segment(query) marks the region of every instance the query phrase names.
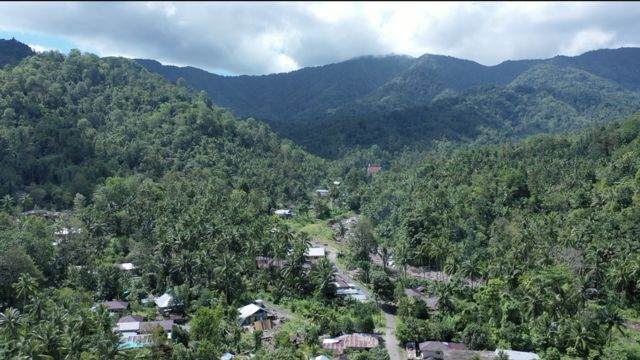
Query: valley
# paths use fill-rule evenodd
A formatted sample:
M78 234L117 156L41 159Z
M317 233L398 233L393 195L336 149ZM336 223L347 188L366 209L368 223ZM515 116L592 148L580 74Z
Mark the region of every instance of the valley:
M165 66L156 61L99 56L77 50L32 52L16 40L1 41L0 46L0 359L319 359L394 360L432 356L448 359L504 359L500 352L530 359L636 359L639 355L640 235L640 105L639 48L596 50L578 56L504 62L494 66L439 55L359 57L340 63L263 76L220 76L191 67Z

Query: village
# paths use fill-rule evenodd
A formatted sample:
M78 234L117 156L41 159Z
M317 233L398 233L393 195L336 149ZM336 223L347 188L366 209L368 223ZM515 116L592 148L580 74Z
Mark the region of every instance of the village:
M350 358L344 352L384 347L389 355L390 360L419 359L442 360L461 360L474 359L489 360L501 355L513 360L539 360L538 354L501 349L490 351L471 351L462 343L423 339L400 344L395 335L395 304L383 304L385 320L386 324L376 332L366 333L346 333L336 337L322 336L318 339L324 354L309 358L315 360L346 360ZM92 306L91 311L105 310L114 318L116 326L112 330L120 337L120 349L125 351L152 346L159 336L169 339L176 339L176 332L190 332L191 326L184 305L170 291L162 294L146 294L134 304L120 299L107 299ZM356 279L361 275L356 271L348 271L339 260L343 255L341 250L359 220L359 215L348 215L325 225L334 235L330 245L328 239L313 239L305 251L305 261L303 268L308 270L326 258L334 267L334 279L335 297L346 303L354 302L382 304L372 293L371 289ZM294 313L271 302L260 299L255 300L237 308L237 323L246 333L259 332L265 347L273 347L274 335L288 322L298 317ZM404 288L403 295L415 302L423 302L431 313L437 312L440 301L438 296L430 293L425 285L412 288ZM448 282L449 278L443 273L422 271L409 267L407 275L415 280ZM52 245L57 246L82 233L82 229L65 225L54 233ZM255 259L256 267L263 270L282 270L286 260L257 255ZM132 261L114 264L123 276L137 280L143 272ZM392 280L399 275L391 255L384 265L379 255L371 255L371 262L379 266L386 265L389 269ZM294 222L297 215L291 208L275 209L272 214L286 222ZM342 182L333 180L331 190L322 188L314 191L314 195L321 200L328 198L331 191L336 192ZM219 360L248 359L255 355L250 351L240 353L226 352ZM55 220L61 217L62 213L30 212L23 215L48 217ZM381 166L368 166L367 175L373 175L381 170ZM76 266L76 270L82 270L81 266Z

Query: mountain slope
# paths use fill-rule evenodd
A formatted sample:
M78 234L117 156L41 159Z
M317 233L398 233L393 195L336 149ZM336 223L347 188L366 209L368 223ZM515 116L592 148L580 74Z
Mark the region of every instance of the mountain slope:
M640 62L640 49L623 48L615 50L598 50L574 57L559 57L543 60L507 61L495 66L485 66L471 61L436 55L425 55L417 59L381 58L367 58L284 74L261 76L223 77L199 72L196 80L189 76L194 69L165 67L156 63L143 65L173 80L183 77L188 85L207 90L214 100L242 116L252 116L265 120L278 132L318 154L332 157L339 156L352 148L377 144L391 150L398 150L407 145L423 148L433 140L444 137L464 141L496 142L542 132L553 132L579 129L594 123L605 122L640 110L636 89L640 89L640 76L637 69ZM393 69L362 85L355 85L378 71L384 59ZM367 72L364 68L378 64L377 71ZM337 76L339 70L353 73L349 76Z
M273 202L304 197L311 183L320 178L321 162L305 153L288 141L282 141L263 124L252 121L239 121L227 111L213 106L206 96L195 96L186 88L172 85L160 76L151 73L133 61L120 58L101 58L72 51L69 56L51 52L29 58L14 67L0 70L0 197L5 195L18 196L26 191L39 206L69 207L76 193L90 196L95 186L108 177L138 174L157 179L174 174L190 174L191 178L215 179L231 189L238 188L270 194Z
M35 55L35 52L28 46L14 39L6 40L0 38L0 68L6 65L15 65L23 59L29 56Z
M170 66L164 66L153 60L135 60L151 71L157 72L174 82L179 78L183 78L190 87L207 92L216 104L232 109L237 116L267 119L273 123L294 121L301 116L307 118L320 115L333 108L346 104L367 94L388 81L405 68L413 59L403 56L390 56L386 57L363 57L336 64L302 69L290 73L259 76L248 76L226 77L213 74L192 67L181 68Z

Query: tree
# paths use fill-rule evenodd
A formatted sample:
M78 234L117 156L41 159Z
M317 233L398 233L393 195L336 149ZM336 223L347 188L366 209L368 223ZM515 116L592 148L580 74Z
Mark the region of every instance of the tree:
M28 274L33 279L41 279L42 277L41 273L35 266L31 258L20 248L12 248L8 250L0 252L0 303L8 303L12 305L15 300L14 293L12 285L17 282L22 274ZM25 288L26 293L22 294L27 295L30 290Z
M366 218L361 218L359 222L355 225L351 234L348 239L348 245L351 256L355 261L369 261L369 255L375 252L378 245L373 233L373 226Z
M328 299L334 298L336 294L335 279L335 268L332 262L325 258L323 258L312 268L309 276L315 286L316 290L323 298Z
M23 306L34 297L37 295L38 289L38 285L36 279L27 273L21 274L16 283L11 286L16 290L17 299L18 298Z
M606 326L607 340L607 344L610 344L614 329L618 331L621 335L625 335L624 328L625 330L625 320L618 307L612 304L608 304L599 311L599 321Z
M394 285L385 273L381 271L374 271L371 278L372 289L376 297L385 301L393 300L394 290Z
M191 337L196 341L206 341L212 345L217 350L215 351L220 352L220 347L224 344L226 323L224 321L224 309L221 304L213 309L205 307L200 307L193 316L191 323Z

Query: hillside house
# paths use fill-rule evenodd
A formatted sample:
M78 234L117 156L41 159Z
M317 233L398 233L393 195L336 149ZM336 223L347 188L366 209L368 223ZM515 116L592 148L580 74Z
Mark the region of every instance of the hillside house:
M321 247L310 247L305 254L307 261L313 264L317 263L319 261L324 258L325 258L325 249Z
M325 189L318 189L317 191L316 189L316 194L320 197L325 197L329 196L329 190Z
M100 306L105 306L109 312L114 314L123 312L129 308L129 303L125 301L112 300L114 301L106 301L98 304L91 308L94 312Z
M274 214L277 216L285 218L289 218L293 217L293 213L291 210L287 209L279 209L274 211Z
M323 349L329 350L338 355L342 354L346 349L370 349L380 346L379 338L374 334L367 334L357 333L355 334L347 334L331 339L324 339L322 346Z
M450 350L467 350L465 344L459 343L448 342L432 341L427 341L419 344L417 353L420 359L443 360L445 357L445 351Z
M170 312L175 304L173 296L167 293L164 293L163 295L153 300L156 305L161 312Z
M117 265L120 270L126 272L131 271L136 269L136 267L134 264L130 263L121 263Z
M518 351L502 349L496 349L494 353L497 356L501 351L505 353L508 357L509 360L538 360L541 358L535 353Z
M367 174L370 175L374 174L382 170L382 167L380 166L373 166L369 165L367 169Z
M238 309L239 314L240 312L239 318L241 325L249 327L256 326L260 328L270 328L271 326L270 318L271 316L267 310L262 306L261 301L256 301L256 303L252 303L239 308Z

